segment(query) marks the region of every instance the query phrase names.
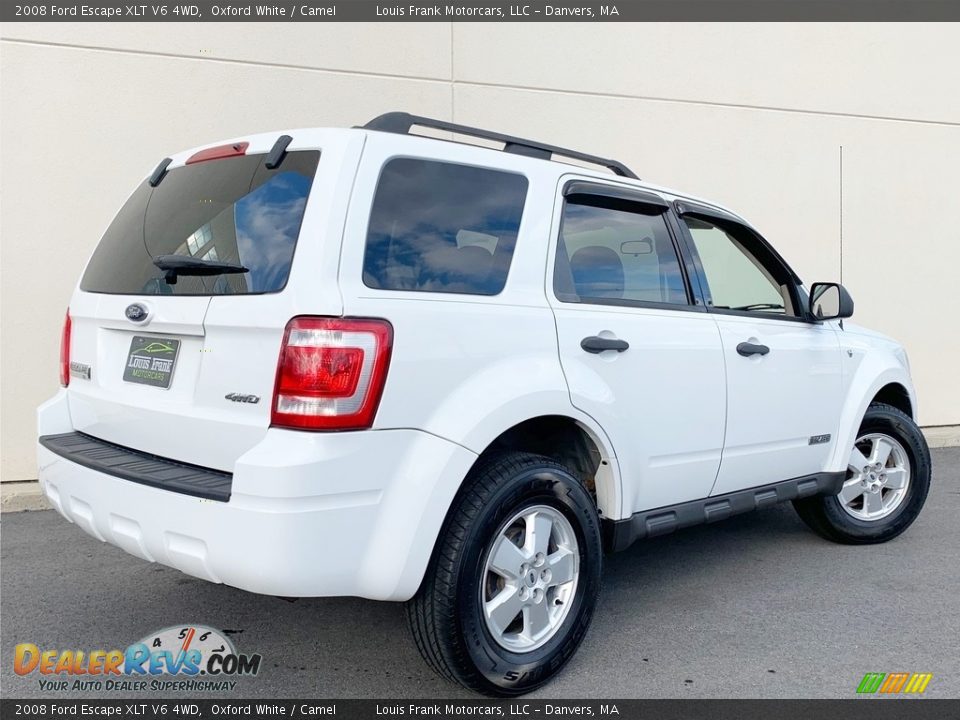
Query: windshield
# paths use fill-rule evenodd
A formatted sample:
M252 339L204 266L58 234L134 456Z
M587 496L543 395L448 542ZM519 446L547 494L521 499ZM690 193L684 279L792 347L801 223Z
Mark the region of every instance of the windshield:
M171 170L154 189L146 181L133 193L110 226L92 256L79 286L85 292L124 294L179 295L255 294L280 291L286 284L308 196L320 155L317 151L289 152L279 167L270 171L264 164L265 155L253 155L208 161ZM239 267L241 271L223 273L188 271L170 274L154 262L162 256L179 256L196 266L205 263Z

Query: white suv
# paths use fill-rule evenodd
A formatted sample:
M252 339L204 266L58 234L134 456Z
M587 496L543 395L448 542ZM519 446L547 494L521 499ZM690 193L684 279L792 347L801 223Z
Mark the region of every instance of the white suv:
M918 517L932 473L905 354L896 342L846 322L854 303L837 283L805 286L767 241L738 216L713 204L641 182L621 163L535 142L394 112L356 129L313 129L258 135L165 158L122 207L89 262L72 297L63 333L60 392L39 409L39 478L52 506L86 532L145 560L254 592L284 596L341 596L408 602L412 632L426 660L442 676L489 695L516 696L543 684L568 661L588 629L600 586L603 552L624 549L635 540L788 500L821 536L843 543L878 543L899 535ZM503 144L502 150L411 134L414 126Z

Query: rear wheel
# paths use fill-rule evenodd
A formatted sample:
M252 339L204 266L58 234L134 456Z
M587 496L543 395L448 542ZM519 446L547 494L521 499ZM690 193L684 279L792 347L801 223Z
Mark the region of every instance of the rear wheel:
M794 501L794 505L802 520L821 536L836 542L851 544L863 544L884 542L897 536L913 523L923 506L928 492L931 474L929 450L921 431L909 416L889 405L874 402L869 407L850 453L846 478L839 495L812 497Z
M408 616L415 641L426 660L441 676L476 691L495 696L514 696L529 692L552 678L572 655L588 630L600 585L602 553L598 515L591 496L569 470L547 457L512 451L481 459L455 500L440 535L422 588L408 604Z

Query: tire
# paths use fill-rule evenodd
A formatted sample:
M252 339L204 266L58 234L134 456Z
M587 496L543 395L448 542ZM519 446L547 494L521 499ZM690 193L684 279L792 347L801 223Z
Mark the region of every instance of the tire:
M549 458L525 452L507 452L481 458L464 483L447 514L421 589L407 604L408 619L416 644L428 664L443 678L489 696L513 697L535 690L556 675L574 653L588 630L601 585L602 549L598 514L589 492L565 467ZM484 611L493 598L504 599L501 616L493 614L503 632L495 632ZM487 563L514 566L498 560L523 561L512 580L491 569ZM506 619L526 592L526 605L509 625ZM549 536L548 552L538 561L531 548L541 548ZM550 588L548 581L558 581L570 574L576 580ZM553 629L541 624L544 618L561 618ZM546 628L546 634L533 643L534 630Z
M842 492L835 496L819 496L795 500L793 504L800 517L812 530L828 540L844 544L871 544L889 541L904 532L918 516L926 500L931 478L931 461L928 446L919 428L910 417L895 407L881 403L871 403L860 426L855 445L868 460L877 459L877 463L863 472L854 467L854 456L851 448L851 463ZM880 447L891 446L891 451L882 465L879 460L883 455L873 455L879 441ZM878 503L874 518L867 517L874 503ZM865 485L880 487L876 492L863 491ZM904 477L900 472L900 465L908 470ZM906 477L906 481L888 479ZM901 482L906 482L905 488L898 487Z

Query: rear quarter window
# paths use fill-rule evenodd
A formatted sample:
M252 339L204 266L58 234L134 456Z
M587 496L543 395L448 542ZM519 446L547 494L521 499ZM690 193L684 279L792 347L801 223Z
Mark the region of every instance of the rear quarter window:
M495 170L422 159L396 158L387 162L382 170L372 207L364 255L363 283L373 289L484 295L499 295L505 285L520 225L528 187L528 180L522 175Z

